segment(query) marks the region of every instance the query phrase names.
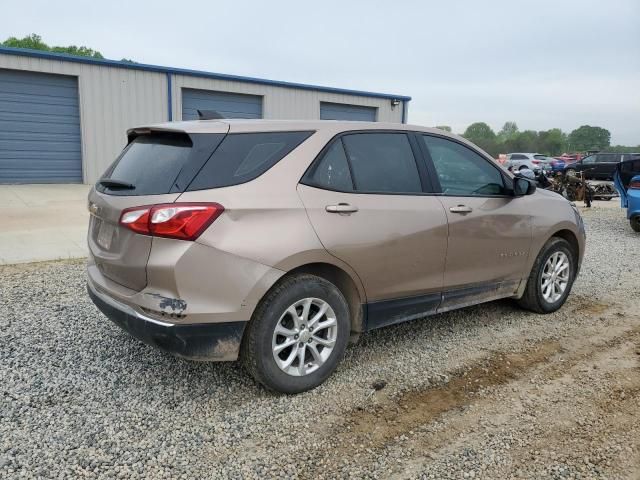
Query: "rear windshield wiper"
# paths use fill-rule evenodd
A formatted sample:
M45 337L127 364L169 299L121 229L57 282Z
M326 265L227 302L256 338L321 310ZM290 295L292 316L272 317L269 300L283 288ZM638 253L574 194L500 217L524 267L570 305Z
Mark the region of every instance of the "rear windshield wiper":
M108 188L117 189L135 189L135 185L131 184L131 183L119 180L111 179L100 179L98 183L103 186Z

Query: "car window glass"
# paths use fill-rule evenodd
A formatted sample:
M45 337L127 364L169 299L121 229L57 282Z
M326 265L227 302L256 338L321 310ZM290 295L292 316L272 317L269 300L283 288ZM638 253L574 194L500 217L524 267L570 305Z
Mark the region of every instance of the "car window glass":
M333 142L333 143L313 169L310 179L312 184L319 187L334 190L349 191L353 190L353 186L350 172L343 146L342 141L339 139Z
M585 157L582 161L582 163L587 164L591 164L596 162L596 156L594 155L590 155L592 156Z
M631 161L623 163L621 167L621 170L625 172L636 172L640 175L640 160L635 160L637 161Z
M192 150L193 144L190 138L185 134L151 134L137 137L125 148L121 154L105 173L102 178L106 179L122 181L136 186L132 189L110 189L99 184L97 187L99 191L114 195L152 195L169 193L175 180L189 160Z
M254 179L263 174L308 138L313 132L262 132L260 133L236 133L228 134L188 187L188 191L216 188L240 184Z
M437 137L423 135L422 138L430 154L438 176L443 193L450 195L501 195L507 193L501 173L484 158L475 152L464 146L455 142Z
M422 192L422 187L415 159L407 135L403 133L365 133L344 135L342 139L351 168L354 186L357 191L368 192L414 193Z

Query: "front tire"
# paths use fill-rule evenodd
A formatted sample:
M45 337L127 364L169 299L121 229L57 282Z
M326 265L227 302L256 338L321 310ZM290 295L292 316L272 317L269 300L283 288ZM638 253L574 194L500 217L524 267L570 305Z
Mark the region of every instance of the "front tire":
M323 278L307 274L289 276L278 283L263 299L255 311L244 337L241 352L241 359L248 372L260 383L272 390L289 394L299 393L315 388L326 380L334 371L344 355L350 334L350 316L347 302L338 288Z
M635 216L630 219L630 225L632 229L636 232L640 232L640 216Z
M575 169L570 168L565 170L565 174L568 176L575 177L577 172L576 171Z
M518 304L525 309L542 314L551 313L559 309L565 302L571 290L577 270L577 256L567 241L561 238L553 237L544 245L535 261L522 298L518 300Z

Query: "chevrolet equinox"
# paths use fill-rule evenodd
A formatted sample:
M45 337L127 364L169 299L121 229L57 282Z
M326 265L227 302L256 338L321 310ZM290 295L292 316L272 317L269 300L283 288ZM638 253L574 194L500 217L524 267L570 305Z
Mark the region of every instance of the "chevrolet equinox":
M124 330L148 344L188 359L226 361L240 359L255 379L270 389L291 394L319 386L336 369L350 340L369 330L501 298L514 298L520 306L538 313L554 312L564 304L579 270L585 247L585 228L576 207L557 194L536 188L527 179L511 175L483 151L462 138L439 130L399 124L328 121L206 120L144 126L128 130L128 144L90 192L88 294L101 311Z

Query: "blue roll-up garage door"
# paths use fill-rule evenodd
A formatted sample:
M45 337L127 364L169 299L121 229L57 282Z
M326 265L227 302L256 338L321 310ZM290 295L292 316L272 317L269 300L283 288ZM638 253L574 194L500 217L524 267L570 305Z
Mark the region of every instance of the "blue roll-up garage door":
M0 69L0 183L73 183L82 182L82 164L78 87L76 77Z
M373 107L359 106L355 105L321 102L320 107L320 118L324 120L339 120L362 121L376 121L377 108Z
M224 118L253 118L257 119L262 118L262 96L222 92L190 89L182 88L182 120L198 120L198 115L197 110L209 110L216 111L221 114Z

